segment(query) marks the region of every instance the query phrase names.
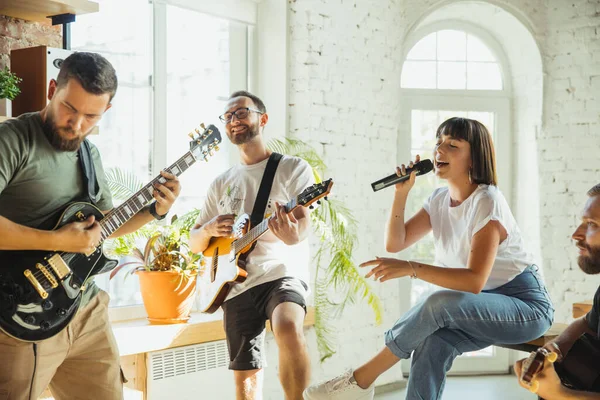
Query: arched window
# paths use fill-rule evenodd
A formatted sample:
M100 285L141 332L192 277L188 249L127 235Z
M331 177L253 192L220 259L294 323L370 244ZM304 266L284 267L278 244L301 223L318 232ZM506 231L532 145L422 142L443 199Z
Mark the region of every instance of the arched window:
M439 89L478 90L503 90L503 82L500 64L488 46L476 36L463 31L446 29L431 33L419 40L411 49L407 55L402 71L401 84L402 88Z

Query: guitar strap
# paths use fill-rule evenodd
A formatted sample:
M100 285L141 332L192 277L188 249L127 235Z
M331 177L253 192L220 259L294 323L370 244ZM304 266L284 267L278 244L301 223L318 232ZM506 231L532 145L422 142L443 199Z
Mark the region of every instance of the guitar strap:
M263 220L274 177L280 160L281 160L282 156L281 154L273 152L270 156L265 169L259 188L250 219L251 221L251 228L257 225Z
M82 143L78 151L78 155L83 173L83 180L87 196L93 205L97 204L99 188L92 156L90 143L86 138Z

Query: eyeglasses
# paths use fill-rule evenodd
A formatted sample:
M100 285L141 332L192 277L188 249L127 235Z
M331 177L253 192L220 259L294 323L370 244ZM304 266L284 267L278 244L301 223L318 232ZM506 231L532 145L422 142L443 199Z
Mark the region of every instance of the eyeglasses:
M240 108L236 110L233 112L228 112L223 114L218 118L224 123L228 123L232 121L234 115L238 120L244 119L248 117L249 112L255 112L259 114L263 114L264 113L260 111L255 109L247 108L249 107L243 107L245 108Z

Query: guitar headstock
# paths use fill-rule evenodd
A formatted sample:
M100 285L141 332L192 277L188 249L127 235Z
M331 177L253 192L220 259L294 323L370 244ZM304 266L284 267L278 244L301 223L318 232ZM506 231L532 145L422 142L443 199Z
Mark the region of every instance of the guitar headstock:
M301 194L297 196L296 203L297 205L307 207L312 205L313 203L318 201L322 198L326 198L330 193L333 183L332 179L329 179L313 185L305 189Z
M201 159L208 161L209 156L213 156L214 152L219 150L218 144L221 143L222 138L219 130L212 124L206 127L202 123L199 128L196 129L188 134L192 140L190 143L190 150L196 159Z

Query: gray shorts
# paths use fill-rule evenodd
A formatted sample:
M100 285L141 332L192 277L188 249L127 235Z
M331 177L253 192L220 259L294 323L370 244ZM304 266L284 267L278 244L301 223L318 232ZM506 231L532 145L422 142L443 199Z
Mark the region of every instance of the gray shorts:
M264 345L265 329L266 320L271 318L272 313L276 306L285 302L290 302L298 304L303 307L306 313L306 304L304 296L307 289L306 284L297 278L286 277L262 284L249 289L237 296L223 303L224 325L230 359L229 370L243 370L262 369L266 364L266 357Z

